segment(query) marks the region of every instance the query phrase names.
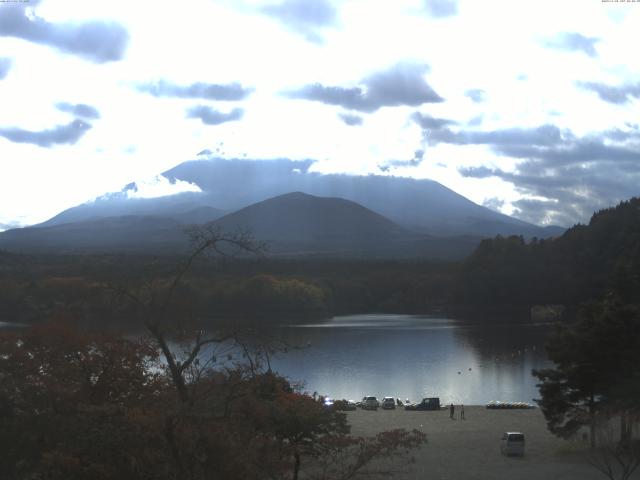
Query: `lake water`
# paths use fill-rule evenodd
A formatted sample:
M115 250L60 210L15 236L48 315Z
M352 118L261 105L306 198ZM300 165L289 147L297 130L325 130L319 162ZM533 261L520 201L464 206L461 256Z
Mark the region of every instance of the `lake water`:
M279 353L271 361L272 369L296 383L302 383L306 392L315 392L332 397L358 400L367 395L398 397L415 401L428 396L439 396L442 403L484 404L491 400L531 402L539 396L531 370L550 366L544 350L545 339L551 327L544 324L511 324L506 322L472 323L431 316L369 314L336 317L320 323L300 325L282 326L271 332L289 345L287 353ZM0 329L22 326L0 322ZM234 360L242 360L241 355L234 355ZM208 348L203 357L212 354Z
M307 325L286 326L279 329L278 335L289 344L304 347L279 354L272 362L273 369L293 381L304 382L304 390L334 397L360 400L364 395L389 396L418 400L427 396L437 396L445 403L482 404L492 400L530 402L539 396L531 370L549 366L544 349L545 338L550 329L549 325L537 324L507 324L503 322L476 324L429 316L397 315L375 315L336 316L329 321Z

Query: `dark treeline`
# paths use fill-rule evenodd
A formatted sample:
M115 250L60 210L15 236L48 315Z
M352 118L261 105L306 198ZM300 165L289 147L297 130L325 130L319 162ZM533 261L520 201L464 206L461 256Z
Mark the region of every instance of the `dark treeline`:
M555 304L573 307L590 300L602 298L608 291L614 291L626 303L640 303L640 198L634 198L613 208L600 211L594 214L588 225L576 225L557 239L524 241L522 237L499 237L482 241L474 253L464 261L456 278L454 299L461 304L475 306L480 309L494 305L530 306Z
M451 263L330 259L290 259L262 257L258 258L226 259L204 258L194 264L187 279L181 284L181 298L186 299L183 307L191 310L193 316L206 320L213 318L250 318L266 322L283 318L302 321L338 314L370 312L402 312L411 313L428 312L440 309L450 301L454 272ZM0 321L34 323L63 312L87 323L124 322L134 313L122 307L117 290L123 288L161 288L183 259L178 257L133 256L127 255L52 255L30 256L1 253L0 258Z

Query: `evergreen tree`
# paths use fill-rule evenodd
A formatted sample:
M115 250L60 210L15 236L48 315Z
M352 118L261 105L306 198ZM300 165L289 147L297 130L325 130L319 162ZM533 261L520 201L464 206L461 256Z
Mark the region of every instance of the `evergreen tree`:
M612 296L603 301L583 307L576 324L560 325L547 343L547 352L556 367L532 372L541 382L539 386L541 399L537 400L545 416L550 432L564 438L570 437L585 425L590 427L592 447L594 446L597 415L620 416L624 419L640 410L640 316L637 308L622 304ZM622 428L623 437L628 429Z

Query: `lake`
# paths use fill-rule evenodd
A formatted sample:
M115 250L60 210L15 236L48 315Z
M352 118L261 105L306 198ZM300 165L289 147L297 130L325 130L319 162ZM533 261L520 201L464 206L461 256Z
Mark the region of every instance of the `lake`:
M273 369L293 381L303 381L305 391L327 395L333 398L361 399L364 395L391 396L415 401L427 396L439 396L442 403L482 404L492 400L530 402L539 396L530 370L550 366L544 350L545 337L550 330L549 324L470 323L432 316L368 314L335 317L325 322L312 324L284 326L278 329L278 335L289 344L303 347L278 354L272 362Z
M428 396L439 396L442 403L484 404L491 400L531 402L539 396L531 370L550 366L544 350L545 339L551 329L550 324L494 322L474 323L432 316L413 315L366 314L362 315L340 316L318 323L281 326L269 333L290 345L286 353L279 353L271 361L272 368L295 383L302 383L305 391L340 398L359 400L365 395L390 396L416 401ZM0 322L0 328L12 328L23 326ZM234 360L242 360L241 355L234 355ZM210 355L212 350L208 349L202 355Z

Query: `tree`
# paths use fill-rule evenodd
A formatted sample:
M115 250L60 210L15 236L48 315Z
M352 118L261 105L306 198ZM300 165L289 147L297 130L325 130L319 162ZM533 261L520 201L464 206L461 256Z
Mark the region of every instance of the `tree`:
M625 427L623 423L619 432L615 427L615 419L604 417L599 419L596 429L597 440L598 446L587 454L587 462L611 480L628 480L640 466L640 440L636 439L632 439L630 435L628 439L621 442L617 436L622 433ZM639 418L635 417L633 420L638 425ZM627 425L630 425L629 420L627 417Z
M197 258L210 251L223 256L240 253L260 253L263 249L245 231L229 235L207 226L191 230L193 252L167 281L150 283L147 288L136 292L123 287L111 287L121 296L134 304L144 326L156 344L165 365L166 377L177 394L175 407L165 409L162 433L173 462L173 470L178 478L200 480L215 474L227 479L274 478L298 478L303 457L318 459L339 448L352 446L356 441L351 438L344 414L324 407L308 396L294 391L287 382L271 372L270 366L266 372L260 368L265 362L268 366L272 346L243 331L225 329L207 332L188 315L188 305L177 301L183 281ZM377 449L381 457L394 457L399 451L417 447L426 441L420 432L397 431L395 444L383 445L384 437L368 441L368 451ZM217 364L215 355L204 356L206 347L232 344L245 354L246 364L225 367ZM306 288L301 282L289 281L279 285L286 290L279 293L285 296L302 292ZM360 454L356 463L348 467L354 475L375 457ZM176 342L169 341L173 333L173 340L180 340L183 349L175 349ZM274 287L272 279L259 283ZM333 444L334 450L326 448Z
M190 401L183 403L173 383L170 372L156 363L158 348L144 341L133 341L118 336L80 332L74 326L57 323L0 335L0 446L4 455L0 467L0 478L9 480L34 479L159 480L221 478L227 479L298 478L304 468L305 476L316 478L320 467L330 465L332 474L317 478L350 478L379 458L404 458L404 452L425 442L421 432L396 431L390 436L361 439L350 437L345 414L325 407L311 397L294 390L286 380L269 371L261 371L256 364L207 370L196 376L184 377ZM333 464L331 458L341 458L343 463ZM193 361L194 368L202 362Z
M111 335L83 333L68 324L57 323L38 326L19 332L4 332L0 337L0 443L3 459L0 463L0 479L53 478L108 480L114 478L153 478L163 470L162 454L157 436L148 426L159 410L164 382L155 368L156 350L144 341L134 341ZM137 477L131 465L140 465Z
M552 433L564 438L570 437L584 426L589 426L591 445L595 448L597 418L599 414L618 415L622 418L621 440L625 440L626 425L625 419L640 410L640 316L636 308L623 305L610 295L606 300L585 306L580 313L578 321L570 325L560 325L548 341L547 350L550 359L556 364L556 367L532 372L540 381L539 387L542 398L538 402L546 418L548 427Z

